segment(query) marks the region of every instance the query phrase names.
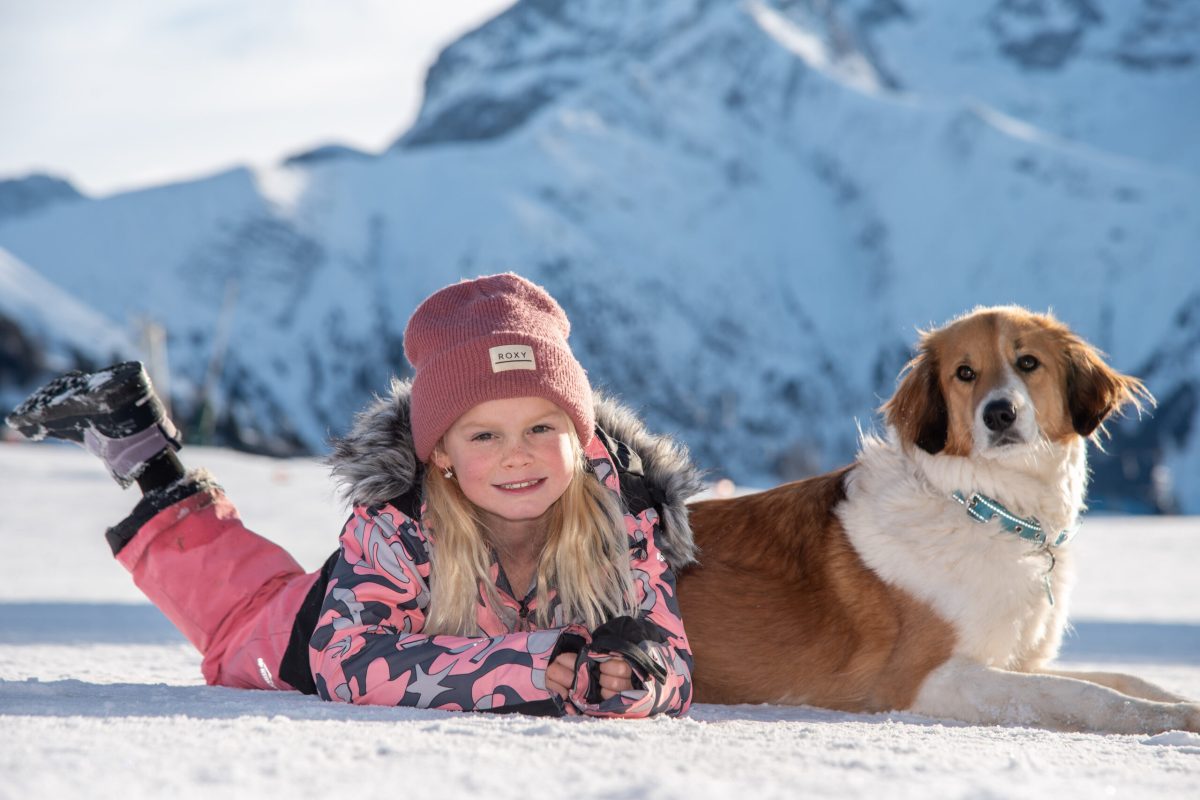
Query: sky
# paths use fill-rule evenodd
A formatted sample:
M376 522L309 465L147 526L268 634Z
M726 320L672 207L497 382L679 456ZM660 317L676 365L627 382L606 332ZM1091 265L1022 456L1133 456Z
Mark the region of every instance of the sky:
M373 152L385 148L411 123L420 105L425 71L446 44L512 4L513 0L253 0L40 0L0 0L0 180L43 171L67 178L82 191L95 196L209 174L240 164L268 164L321 144L337 142Z

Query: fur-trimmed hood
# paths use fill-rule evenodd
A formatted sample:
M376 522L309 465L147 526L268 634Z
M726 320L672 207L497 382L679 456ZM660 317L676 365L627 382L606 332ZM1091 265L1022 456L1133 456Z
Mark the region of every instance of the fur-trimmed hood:
M423 468L416 455L410 425L411 381L393 379L390 396L378 399L356 417L351 430L345 437L331 441L333 451L327 461L339 486L342 498L351 505L373 505L385 503L410 493L421 479ZM598 426L611 438L623 444L636 455L629 459L629 473L641 474L650 496L660 501L663 518L658 547L672 567L677 570L695 561L695 548L685 502L702 488L700 475L683 445L667 437L650 433L632 410L615 400L594 391L595 413Z

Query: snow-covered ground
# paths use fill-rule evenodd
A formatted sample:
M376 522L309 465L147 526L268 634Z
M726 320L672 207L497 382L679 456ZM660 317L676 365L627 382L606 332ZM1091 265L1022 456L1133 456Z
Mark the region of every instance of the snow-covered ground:
M0 443L0 798L130 797L358 797L396 795L426 797L731 797L1170 797L1200 797L1200 735L1100 736L948 724L905 714L853 715L806 708L696 705L687 718L644 721L560 720L327 704L299 694L243 691L202 685L198 655L140 595L109 554L101 533L131 508L135 492L121 493L92 458L71 447ZM1065 665L1131 672L1200 699L1200 519L1094 518L1088 519L1078 540L1080 584L1073 601L1075 628L1061 658ZM275 461L217 450L187 449L187 464L208 466L219 476L251 526L290 549L306 567L315 568L331 551L344 514L321 465L305 461Z

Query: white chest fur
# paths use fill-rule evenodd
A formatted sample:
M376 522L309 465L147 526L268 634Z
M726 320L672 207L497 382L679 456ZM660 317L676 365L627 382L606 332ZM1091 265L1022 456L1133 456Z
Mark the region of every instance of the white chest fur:
M836 511L864 563L887 582L926 602L955 629L957 637L955 654L987 665L1011 669L1031 669L1053 658L1060 644L1073 575L1069 547L1054 550L1054 570L1047 552L1001 528L996 521L982 524L970 518L951 496L954 491L981 491L1020 515L1037 517L1048 530L1058 531L1072 525L1081 507L1086 471L1083 439L1063 445L1041 445L1035 455L1027 451L1001 459L981 459L928 454L918 449L904 450L891 435L888 440L866 438L847 487L848 498ZM1053 606L1044 583L1048 570Z

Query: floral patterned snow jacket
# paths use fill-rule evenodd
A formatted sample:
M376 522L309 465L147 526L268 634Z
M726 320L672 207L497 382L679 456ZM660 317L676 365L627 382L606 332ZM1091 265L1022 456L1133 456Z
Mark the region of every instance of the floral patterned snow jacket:
M326 699L358 703L555 715L572 714L636 717L684 713L690 704L692 658L676 600L674 571L692 561L694 549L684 501L699 488L699 479L684 450L669 440L649 434L633 414L610 400L596 397L597 434L585 452L595 477L621 496L629 540L630 562L640 605L636 618L618 617L592 631L563 618L552 595L554 627L538 630L532 627L536 598L515 594L495 562L491 573L502 608L489 607L481 590L477 619L480 636L426 635L423 631L430 594L429 538L421 523L420 466L413 451L408 420L410 384L395 380L391 394L360 415L350 435L336 444L331 463L354 510L340 536L340 550L331 557L303 607L291 645L283 667L285 679ZM603 701L598 693L597 664L617 652L633 666L635 688ZM545 668L562 652L576 653L576 681L566 701L545 686ZM297 636L312 630L307 652L312 681L301 680Z

